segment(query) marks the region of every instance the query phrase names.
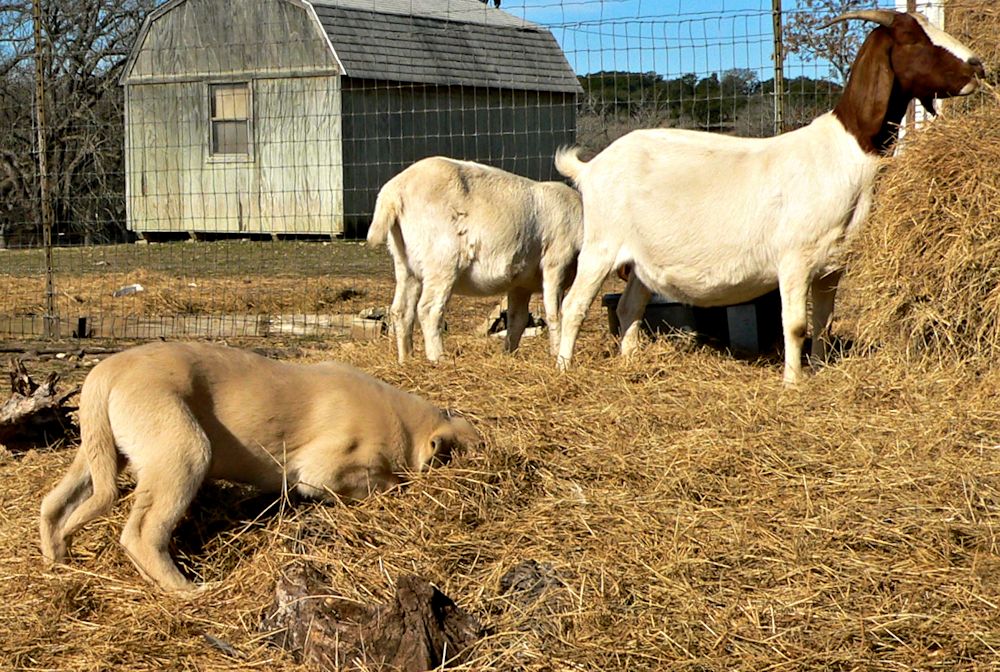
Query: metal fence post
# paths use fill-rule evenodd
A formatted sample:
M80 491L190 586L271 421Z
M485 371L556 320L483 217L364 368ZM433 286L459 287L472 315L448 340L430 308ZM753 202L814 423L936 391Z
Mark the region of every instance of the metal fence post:
M47 128L46 119L44 46L42 42L41 19L41 0L33 0L33 24L35 75L35 96L39 184L40 196L40 215L42 226L45 269L45 313L43 317L44 338L51 339L57 335L54 299L55 295L52 262L52 223L53 216L48 177L47 154Z
M784 88L783 65L784 60L782 18L782 0L772 0L773 37L774 41L773 51L774 69L774 135L780 134L784 129Z

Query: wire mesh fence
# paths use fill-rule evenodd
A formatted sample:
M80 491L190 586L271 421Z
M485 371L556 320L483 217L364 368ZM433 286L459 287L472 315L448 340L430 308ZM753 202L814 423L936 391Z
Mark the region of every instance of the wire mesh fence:
M595 152L634 128L667 126L762 137L802 125L834 104L866 27L841 24L824 32L819 25L843 10L907 2L724 0L313 0L170 0L14 1L0 5L0 338L64 337L251 336L324 333L352 303L352 288L389 273L388 259L351 242L363 237L380 186L418 158L438 154L488 163L535 179L558 179L551 161L557 146L575 142Z

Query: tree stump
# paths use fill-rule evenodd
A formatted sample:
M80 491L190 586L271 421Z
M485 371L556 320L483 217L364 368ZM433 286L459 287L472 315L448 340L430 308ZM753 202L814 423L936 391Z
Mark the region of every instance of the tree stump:
M59 373L50 373L45 382L38 385L31 377L21 361L12 358L10 376L12 395L0 408L0 443L10 448L22 448L40 444L46 445L76 432L75 425L69 414L77 408L65 406L67 400L79 392L80 388L76 387L65 394L59 394L57 388Z
M387 605L367 605L330 595L325 578L316 568L296 562L286 568L277 584L274 608L263 620L262 629L274 632L272 641L294 653L301 662L320 670L338 670L355 668L419 672L462 663L469 646L483 636L484 630L478 620L462 611L453 601L424 579L411 575L399 578L393 602Z

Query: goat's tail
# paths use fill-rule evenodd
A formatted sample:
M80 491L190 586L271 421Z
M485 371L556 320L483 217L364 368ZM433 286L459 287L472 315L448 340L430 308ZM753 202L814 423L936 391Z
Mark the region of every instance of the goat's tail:
M374 247L386 243L389 233L398 227L398 219L402 211L402 203L397 189L390 183L385 186L379 193L376 202L374 215L367 234L367 245Z
M119 470L119 459L108 411L110 378L95 367L81 391L79 410L81 433L81 445L68 472L56 487L44 498L41 508L40 532L43 555L50 561L59 562L65 557L68 540L86 523L111 509L119 494L116 481Z
M576 146L563 146L557 150L554 161L556 169L563 175L571 180L579 189L582 174L587 165L579 157L580 147Z

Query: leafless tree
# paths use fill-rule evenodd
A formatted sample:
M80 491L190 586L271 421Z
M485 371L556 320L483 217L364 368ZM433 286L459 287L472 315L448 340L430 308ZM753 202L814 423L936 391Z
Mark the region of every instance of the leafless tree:
M86 240L114 237L124 224L122 128L123 96L117 81L140 24L157 0L40 0L44 82L46 91L48 163L56 231L72 238ZM34 118L34 50L31 0L0 0L0 111L0 197L6 205L0 208L0 239L29 236L37 227L38 189Z
M787 13L784 28L784 45L787 53L797 53L808 59L827 61L841 84L846 83L851 63L866 34L866 28L859 22L840 22L828 28L821 28L827 22L845 12L870 7L870 0L800 0L798 9Z

